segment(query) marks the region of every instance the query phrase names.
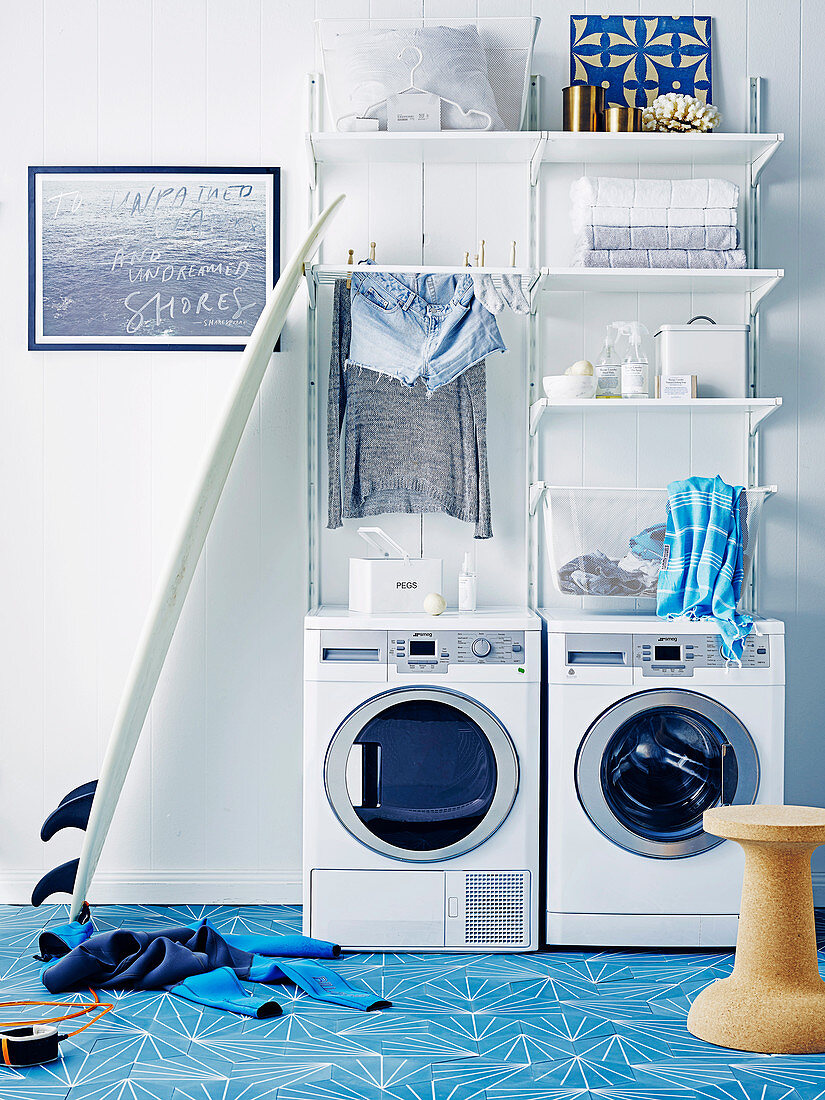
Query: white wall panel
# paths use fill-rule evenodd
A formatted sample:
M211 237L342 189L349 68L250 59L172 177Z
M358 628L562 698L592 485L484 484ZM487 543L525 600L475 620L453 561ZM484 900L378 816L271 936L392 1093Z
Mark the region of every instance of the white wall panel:
M26 351L26 165L31 164L281 164L285 256L306 224L305 73L316 66L312 6L293 0L63 0L4 11L0 87L16 109L6 113L0 179L0 246L13 261L0 268L2 389L0 487L12 536L0 542L5 577L0 723L12 748L15 784L0 777L0 900L23 900L41 869L78 854L77 834L61 836L44 849L36 836L43 816L70 786L95 775L151 590L237 364L237 356L199 353L30 353ZM104 857L98 894L143 899L294 897L300 859L300 636L306 562L305 307L296 305L263 386L183 615ZM745 128L748 74L766 77L763 129L785 131L786 143L764 175L761 264L786 267L786 280L764 305L760 392L782 395L785 407L763 429L762 480L779 483L781 495L766 505L761 554L761 607L788 620L788 796L818 803L822 784L817 648L825 595L820 566L824 509L819 316L823 290L820 234L824 148L817 116L822 11L799 0L718 0L696 11L714 16L714 85L727 129ZM524 175L513 165L352 166L325 172L323 196L349 195L324 249L326 262L343 262L350 247L360 259L374 239L381 261L457 263L485 237L489 263L505 263L512 238L527 257ZM539 476L553 483L653 484L694 469L741 477L743 452L727 418L620 410L544 417ZM507 316L501 326L510 350L488 364L488 431L495 539L476 545L483 601L515 601L523 591L524 414L527 400L525 324ZM580 356L596 359L607 321L638 317L652 328L705 311L728 323L744 319L737 296L565 294L542 295L539 352L541 373L558 373ZM569 14L616 10L600 0L577 5L538 0L316 0L315 15L329 17L542 16L534 69L544 77L542 124L561 125L561 87L569 82ZM379 521L400 541L445 558L445 593L455 599L455 575L473 530L445 516L390 516ZM569 186L585 165L542 170L542 257L556 266L570 261ZM362 551L354 520L322 536L322 598L345 602L347 558ZM320 295L321 514L326 515L325 401L331 293ZM539 592L550 606L574 602L555 594L542 561ZM591 165L588 171L666 175L673 170ZM630 0L623 11L658 14L655 0ZM718 172L744 182L741 169Z

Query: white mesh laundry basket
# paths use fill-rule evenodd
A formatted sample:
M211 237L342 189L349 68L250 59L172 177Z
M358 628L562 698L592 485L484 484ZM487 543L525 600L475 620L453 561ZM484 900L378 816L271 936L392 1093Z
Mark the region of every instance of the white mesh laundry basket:
M316 19L326 92L334 130L355 130L357 117L378 118L381 131L387 129L385 102L386 97L409 87L411 67L421 52L422 62L416 71L414 83L421 90L434 92L442 98L442 129L521 130L525 117L534 43L540 21L538 17L463 19Z
M666 489L546 486L544 492L546 542L554 585L560 593L575 596L639 599L655 598L666 522L668 493ZM747 578L755 551L762 505L773 489L761 487L746 490L741 504L744 547L743 566Z

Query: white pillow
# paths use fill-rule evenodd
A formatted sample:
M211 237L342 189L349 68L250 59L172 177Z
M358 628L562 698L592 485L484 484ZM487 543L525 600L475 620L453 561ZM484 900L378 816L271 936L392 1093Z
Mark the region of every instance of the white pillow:
M439 26L367 31L340 35L335 42L335 65L338 79L346 83L347 107L336 119L337 129L351 129L354 117L363 115L374 104L407 87L416 56L410 46L418 47L422 54L422 62L415 71L413 79L416 87L457 103L460 109L442 101L441 129L504 130L504 125L498 111L489 78L486 56L476 25L460 27ZM387 128L386 104L382 103L368 115L378 119L381 131ZM462 114L472 110L489 115L491 122L480 114Z

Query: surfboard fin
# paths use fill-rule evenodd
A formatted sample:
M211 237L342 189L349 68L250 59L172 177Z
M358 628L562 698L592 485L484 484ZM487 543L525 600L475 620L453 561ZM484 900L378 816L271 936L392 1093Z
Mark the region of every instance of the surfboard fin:
M46 819L41 829L40 835L42 841L47 842L59 831L65 828L72 827L85 830L87 826L98 781L94 780L70 791L61 801L58 806Z
M75 859L58 866L45 874L34 887L31 898L32 905L36 907L42 904L47 898L56 893L65 893L72 895L78 868L79 859Z

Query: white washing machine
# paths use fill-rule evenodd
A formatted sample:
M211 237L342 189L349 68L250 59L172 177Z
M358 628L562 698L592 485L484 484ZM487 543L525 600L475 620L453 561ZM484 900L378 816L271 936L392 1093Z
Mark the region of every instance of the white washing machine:
M526 610L387 616L353 614L342 609L322 608L305 619L303 926L305 934L358 950L480 952L536 950L539 940L538 914L541 619Z
M707 622L664 621L654 616L546 612L549 715L548 741L547 942L552 945L732 947L736 940L743 858L741 847L703 832L702 811L719 804L783 803L784 755L784 624L761 619L746 643L742 667L725 667L717 636Z

